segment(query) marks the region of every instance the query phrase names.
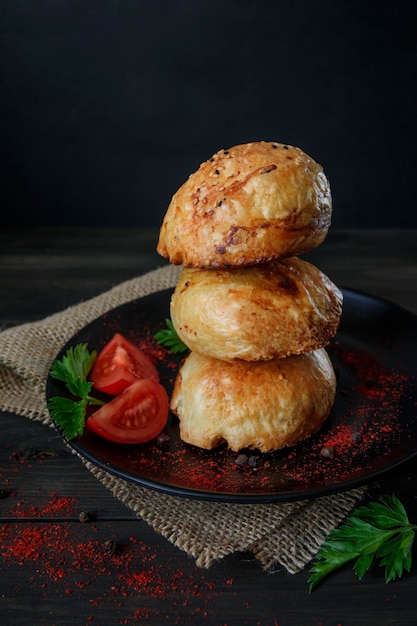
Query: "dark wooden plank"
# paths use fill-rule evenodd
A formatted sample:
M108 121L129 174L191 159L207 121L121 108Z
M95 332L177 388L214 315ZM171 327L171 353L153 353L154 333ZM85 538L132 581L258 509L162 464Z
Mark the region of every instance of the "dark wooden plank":
M2 429L10 434L0 447L0 476L2 487L12 493L11 497L0 500L0 520L9 521L17 516L20 502L22 510L27 512L34 508L38 509L38 513L34 512L33 517L45 510L57 494L64 494L69 501L63 512L57 511L54 515L60 519L77 520L80 512L87 511L95 519L136 519L132 512L113 497L110 491L101 484L72 452L67 448L56 430L38 423L31 422L26 418L9 414L2 414Z
M7 294L7 298L0 298L0 323L3 327L43 318L49 314L97 295L124 281L162 265L166 262L155 252L157 230L111 229L71 229L55 230L43 229L15 229L3 230L0 234L0 284L3 294Z
M205 570L197 569L188 557L168 544L143 532L144 527L132 522L119 521L96 524L44 524L49 536L50 546L35 560L16 561L10 557L2 564L1 603L3 622L8 623L86 624L90 623L109 624L133 623L149 617L151 623L188 624L198 623L260 626L313 624L353 626L399 624L411 626L417 609L415 590L417 578L414 570L409 576L406 584L385 585L381 572L374 570L359 584L350 568L339 571L312 595L308 593L306 571L294 577L282 571L269 574L260 570L259 565L247 555L235 555ZM118 546L116 554L103 556L103 541L114 538ZM12 547L16 533L22 533L21 526L9 526L7 530ZM67 552L53 551L58 536ZM35 538L40 526L32 522L28 527Z
M347 568L334 574L321 588L309 596L307 585L307 571L293 577L281 570L271 574L261 571L258 564L247 555L234 555L206 570L197 569L187 556L167 543L145 532L146 528L133 522L120 521L90 524L38 523L9 525L6 529L12 551L17 536L24 537L24 529L31 529L27 536L36 538L39 530L47 529L49 544L36 559L13 559L9 554L2 566L1 597L2 616L6 623L26 624L30 615L32 623L74 624L74 614L80 624L94 623L107 624L133 623L135 618L151 616L151 623L193 623L197 620L210 624L292 625L307 624L341 624L345 626L361 624L411 624L417 608L417 600L414 592L417 579L415 571L410 574L406 584L385 585L381 571L374 570L359 584L352 571ZM109 538L116 540L117 550L115 555L104 555L102 543ZM58 540L65 551L54 547Z
M330 277L337 285L357 289L378 297L389 299L417 314L417 229L401 230L382 229L368 230L330 230L330 231L324 243L316 249L305 255L306 260L316 265Z

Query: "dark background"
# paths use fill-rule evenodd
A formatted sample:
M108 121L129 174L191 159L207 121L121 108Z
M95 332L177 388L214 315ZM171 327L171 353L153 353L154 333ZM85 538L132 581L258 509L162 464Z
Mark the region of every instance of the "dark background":
M103 1L91 0L0 0L1 90L0 200L2 225L158 226L172 195L192 171L218 149L253 140L275 140L299 146L323 165L332 187L335 227L416 227L416 182L417 26L415 2L357 1L136 0Z

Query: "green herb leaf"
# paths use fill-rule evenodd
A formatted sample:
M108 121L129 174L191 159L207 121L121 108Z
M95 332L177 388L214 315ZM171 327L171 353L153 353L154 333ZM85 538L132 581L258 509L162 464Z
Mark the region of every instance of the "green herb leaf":
M61 361L57 360L52 364L50 373L51 377L58 379L72 386L74 395L83 395L82 387L85 380L88 375L97 356L96 351L89 352L87 343L81 343L69 348ZM81 393L77 393L78 389L79 384Z
M381 497L380 502L372 502L368 505L359 507L347 518L346 523L332 532L320 548L310 572L309 585L310 592L328 575L350 561L354 561L353 568L359 579L368 571L375 559L379 559L379 565L385 568L385 579L387 583L402 575L404 570L410 572L412 560L411 552L417 526L410 523L402 503L394 496Z
M175 354L184 353L190 350L188 347L179 337L171 321L168 317L165 321L167 328L159 331L154 336L158 344L162 345L170 350L171 353Z
M61 427L63 435L69 440L82 435L85 424L85 405L81 402L76 402L64 397L56 396L51 398L47 405L52 417L57 424Z
M57 396L50 398L47 407L55 423L60 426L65 437L69 440L82 435L84 429L86 416L86 406L91 405L103 405L104 402L91 396L90 393L93 387L93 383L88 381L87 377L97 356L96 351L89 352L87 343L82 343L68 349L66 353L61 360L55 360L50 371L50 376L65 383L67 389L71 395L79 400L75 400L65 397Z

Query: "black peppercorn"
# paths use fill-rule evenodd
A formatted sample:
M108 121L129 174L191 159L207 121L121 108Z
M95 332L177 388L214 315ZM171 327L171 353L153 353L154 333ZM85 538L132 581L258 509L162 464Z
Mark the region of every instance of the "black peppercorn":
M113 554L116 552L117 546L116 542L112 539L105 541L103 544L103 551L107 554Z
M168 434L164 433L160 433L157 438L156 441L157 445L161 448L166 448L168 447L170 442L170 438Z
M334 457L334 449L330 447L323 447L320 452L321 456L322 456L325 458L333 459Z

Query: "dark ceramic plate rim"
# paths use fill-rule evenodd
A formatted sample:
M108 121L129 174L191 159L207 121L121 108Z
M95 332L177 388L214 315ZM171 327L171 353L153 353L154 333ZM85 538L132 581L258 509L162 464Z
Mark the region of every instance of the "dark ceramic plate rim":
M362 475L344 479L338 482L318 486L299 489L260 493L214 491L176 485L134 474L120 466L109 463L87 449L77 440L68 441L63 438L66 443L85 460L119 478L143 487L170 495L202 500L246 504L267 503L308 499L332 494L361 486L377 479L417 455L417 434L414 440L405 442L402 452L395 460L388 460L386 464L378 465L375 469L371 468ZM347 304L351 314L361 316L373 309L384 312L398 323L403 322L417 333L417 317L405 309L387 300L351 288L341 288L344 296L344 316ZM78 331L60 350L55 358L61 358L69 347L80 342L80 335L90 327L109 317L114 316L146 300L166 295L167 306L172 289L166 289L126 303L97 318ZM46 385L47 400L53 395L54 381L49 375ZM58 426L57 431L62 435Z

